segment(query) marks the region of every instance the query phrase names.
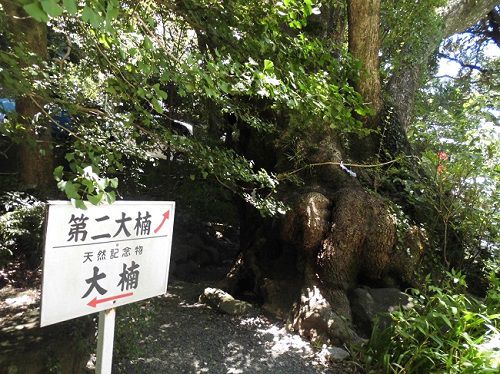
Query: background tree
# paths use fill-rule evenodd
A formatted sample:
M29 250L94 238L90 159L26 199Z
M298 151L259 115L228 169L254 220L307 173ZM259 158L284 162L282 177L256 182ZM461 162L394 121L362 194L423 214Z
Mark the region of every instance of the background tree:
M11 54L11 61L5 61L12 64L18 63L21 70L16 77L10 77L9 82L4 82L2 93L8 95L18 91L15 96L16 102L17 121L24 130L25 139L19 144L18 156L19 164L19 178L25 187L30 189L53 190L53 180L50 173L54 166L52 150L51 132L44 125L39 123L38 116L42 103L37 102L32 95L41 88L34 84L41 72L36 70L35 66L43 67L48 57L47 42L47 29L45 24L34 20L23 9L20 4L10 1L2 1L1 4L5 12L5 20L8 32L7 37L11 45L9 50L17 52L17 62ZM20 83L30 87L23 93L19 92ZM7 75L14 72L11 70L3 74ZM16 90L12 85L16 84Z

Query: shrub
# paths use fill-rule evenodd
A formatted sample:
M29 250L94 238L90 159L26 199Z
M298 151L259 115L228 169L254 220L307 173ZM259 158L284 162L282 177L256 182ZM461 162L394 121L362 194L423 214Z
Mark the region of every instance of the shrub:
M45 210L43 203L28 195L24 195L17 193L8 193L0 197L4 214L0 215L0 266L12 261L14 258L23 257L30 268L34 268L39 265L42 254L42 233Z
M366 365L368 371L391 373L498 373L500 365L499 348L500 334L498 330L500 317L498 306L500 297L500 282L496 276L491 276L491 286L487 296L483 301L465 295L466 284L464 278L460 273L447 273L447 278L441 287L431 285L429 276L422 291L413 290L413 306L391 313L392 325L383 331L376 326L362 358Z

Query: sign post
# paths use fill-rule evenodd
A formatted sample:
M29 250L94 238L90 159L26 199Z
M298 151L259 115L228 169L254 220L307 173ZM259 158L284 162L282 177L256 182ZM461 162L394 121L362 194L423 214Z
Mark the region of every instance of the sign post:
M99 312L98 331L97 356L96 369L96 373L101 374L111 374L113 346L114 336L115 318L116 312L115 307L107 310Z
M111 373L115 312L116 307L163 294L167 287L175 208L175 202L120 201L110 205L90 206L85 210L76 209L68 202L50 200L47 218L43 271L41 312L41 327L93 313L99 312L97 367L97 373Z

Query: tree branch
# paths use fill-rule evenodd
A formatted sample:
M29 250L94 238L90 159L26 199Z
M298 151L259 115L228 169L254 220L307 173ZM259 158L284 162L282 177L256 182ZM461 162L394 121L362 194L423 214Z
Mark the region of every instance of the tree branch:
M450 36L456 33L460 33L476 23L481 18L488 14L498 3L498 0L449 0L446 5L438 9L438 13L444 21L444 37Z
M472 70L476 70L482 73L486 73L489 71L486 69L484 69L477 65L465 63L457 58L452 57L443 53L438 53L438 57L446 59L457 63L463 68L467 68Z
M410 66L403 66L390 78L386 88L388 95L386 103L394 108L395 117L402 129L406 130L410 123L413 116L412 111L416 93L421 84L421 74L427 68L427 64L430 57L444 39L456 33L464 31L484 17L494 8L499 0L448 0L447 4L436 11L443 21L444 27L441 34L434 39L428 41L428 44L421 56L420 63L416 63Z

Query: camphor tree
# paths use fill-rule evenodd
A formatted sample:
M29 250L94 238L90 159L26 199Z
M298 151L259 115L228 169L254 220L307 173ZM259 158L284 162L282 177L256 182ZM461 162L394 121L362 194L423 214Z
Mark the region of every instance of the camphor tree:
M389 274L406 286L414 284L416 267L425 246L425 235L416 222L398 226L402 206L411 215L411 205L402 192L403 186L383 178L386 168L402 164L412 152L406 132L413 121L417 94L429 76L441 41L476 24L493 10L496 1L437 0L413 1L350 0L223 1L207 0L123 1L25 0L14 6L12 1L1 1L9 19L23 10L28 14L19 22L47 23L55 41L51 57L40 70L45 76L35 80L23 66L17 67L14 39L2 55L2 62L10 67L0 72L9 89L21 99L32 98L43 107L42 118L57 126L52 111L66 109L74 119L70 132L74 150L66 155L68 165L55 168L58 186L80 207L84 198L94 203L115 200L116 175L134 160L154 158L155 151L166 147L182 155L197 170L193 178L212 178L239 198L241 252L224 284L233 293L252 294L269 310L288 319L289 327L312 339L351 343L360 340L352 330L348 292L361 280L379 281ZM179 136L172 131L173 121L187 119L196 124L194 138ZM11 35L16 35L16 25L7 23ZM27 82L20 90L16 81Z

